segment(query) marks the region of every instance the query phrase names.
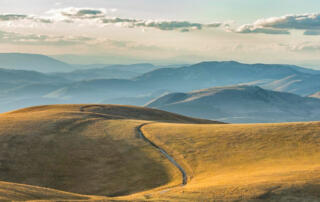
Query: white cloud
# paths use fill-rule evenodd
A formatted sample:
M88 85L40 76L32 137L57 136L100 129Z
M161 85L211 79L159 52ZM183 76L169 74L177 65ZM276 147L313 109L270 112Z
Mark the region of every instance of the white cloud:
M16 14L0 14L0 21L12 21L26 19L30 17L28 15Z
M301 29L303 30L320 29L320 14L304 14L300 15L287 15L280 17L275 17L264 19L260 19L255 22L254 25L258 27L267 27L271 28L288 29Z
M289 30L318 30L320 31L320 14L302 14L300 15L287 15L279 17L273 17L264 19L260 19L255 22L256 23L251 24L243 25L236 30L235 31L235 32L242 33L253 33L276 34L289 34ZM311 32L310 31L306 31L304 35L310 34ZM312 33L316 33L314 31Z
M100 9L90 8L80 8L68 7L70 8L57 9L51 10L46 13L53 15L57 21L62 20L72 22L75 20L94 20L98 23L105 24L114 24L130 28L142 27L147 28L152 28L169 31L173 30L177 30L185 32L192 30L200 30L204 28L215 28L219 27L223 25L223 23L217 23L207 24L195 23L187 21L163 20L152 20L140 19L126 18L114 17L106 16L110 13L116 12L116 9L108 9L110 10L99 8Z
M61 16L66 18L75 19L93 19L105 17L107 13L107 10L102 8L97 9L91 8L83 8L67 7L69 8L58 9L54 9L47 12L47 13L52 14L56 16Z
M94 39L87 37L80 37L68 36L70 37L62 36L38 35L39 34L23 34L12 32L10 32L0 31L0 43L20 44L29 45L49 45L62 46L66 46L80 44L92 41Z
M141 27L146 28L153 28L161 30L168 31L177 30L183 32L188 32L192 30L201 30L205 28L216 28L221 26L225 24L223 23L217 23L207 24L195 23L187 21L183 21L161 20L143 20L139 19L121 18L104 18L103 20L102 18L102 23L107 24L116 24L124 26L131 28Z
M270 34L275 34L273 35L280 34L290 34L290 32L288 30L274 29L267 28L254 26L255 25L246 24L248 25L243 25L236 30L235 31L235 32L240 33L244 33L244 34L249 33L253 33Z
M211 23L207 24L191 22L187 21L165 20L136 19L132 18L128 18L112 17L108 15L117 11L116 9L94 8L81 8L69 7L67 8L53 9L46 12L47 16L46 17L40 16L36 16L20 14L0 14L0 21L6 21L8 22L25 20L34 23L53 23L58 22L75 23L103 25L110 24L116 24L114 25L130 28L152 28L165 31L171 31L175 30L183 32L188 32L194 30L200 30L204 29L217 28L223 26L227 26L227 24L219 22Z
M306 52L311 52L320 51L320 45L319 43L309 42L306 42L302 43L295 45L290 46L289 48L291 51Z

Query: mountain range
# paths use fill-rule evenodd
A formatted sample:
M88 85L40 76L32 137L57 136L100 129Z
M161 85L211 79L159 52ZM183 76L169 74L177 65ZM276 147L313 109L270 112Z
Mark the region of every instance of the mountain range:
M318 99L303 97L293 94L266 90L256 86L231 86L227 87L218 87L194 91L187 93L171 93L163 96L150 102L145 106L190 116L222 121L236 123L276 122L305 121L315 121L320 119L320 100Z
M199 89L213 89L218 86L224 87L242 85L260 87L267 90L268 94L279 95L276 91L283 92L282 97L292 97L290 93L296 94L301 100L308 96L319 97L320 85L320 71L289 65L265 64L245 64L233 61L217 62L204 62L192 65L176 66L157 66L150 64L116 65L89 65L78 67L80 65L73 65L61 62L47 56L26 54L0 54L0 59L7 57L7 60L0 60L0 66L7 69L0 69L0 111L2 112L30 106L46 104L91 103L136 105L142 106L157 98L162 99L164 94L179 92L186 94L199 91ZM274 121L288 120L295 121L303 120L301 114L296 116L282 113L281 118L274 113L270 113L275 117ZM216 111L216 118L224 118L233 122L240 122L247 120L251 122L255 120L234 118L234 114L224 114ZM237 98L237 91L228 91L231 97L240 99L239 103L245 102L244 97ZM23 67L26 70L15 70ZM260 122L264 119L255 119Z
M36 54L32 54L12 53L0 53L0 67L2 68L13 69L24 70L37 71L45 73L56 72L66 72L71 71L75 69L72 65L65 63L48 56Z
M320 100L320 91L314 94L310 95L310 97L319 98Z

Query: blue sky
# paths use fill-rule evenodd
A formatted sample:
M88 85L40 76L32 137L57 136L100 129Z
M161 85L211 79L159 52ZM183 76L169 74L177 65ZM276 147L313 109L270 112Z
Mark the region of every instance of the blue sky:
M69 60L78 60L84 63L125 63L145 61L153 61L157 63L190 63L205 60L237 60L245 62L286 63L305 65L315 67L320 66L320 2L316 0L201 0L66 0L30 0L26 1L16 0L0 0L0 52L28 52L52 55L69 55L62 58Z

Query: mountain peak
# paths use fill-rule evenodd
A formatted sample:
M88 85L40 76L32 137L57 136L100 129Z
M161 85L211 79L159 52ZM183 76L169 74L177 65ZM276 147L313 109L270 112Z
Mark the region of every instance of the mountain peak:
M65 72L73 70L72 66L68 64L45 55L36 54L14 53L0 53L0 67L3 68L11 69L28 70L37 71L45 73L54 72Z

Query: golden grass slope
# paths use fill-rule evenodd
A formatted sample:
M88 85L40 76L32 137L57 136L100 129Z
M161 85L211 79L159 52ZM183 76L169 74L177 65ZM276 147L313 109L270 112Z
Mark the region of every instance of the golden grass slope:
M18 184L14 183L0 182L0 201L10 201L15 200L13 201L35 200L39 200L43 199L50 200L87 200L91 197L75 194L69 193L61 191L50 189L39 187L27 185Z
M320 122L311 123L258 124L248 124L238 125L234 124L222 125L169 124L165 123L148 125L143 128L145 135L150 139L173 155L175 159L187 168L187 172L191 179L185 187L172 190L166 193L153 196L163 199L194 201L297 201L320 201Z
M165 201L320 201L320 122L300 123L266 124L207 124L214 122L186 117L147 108L112 105L54 105L28 108L0 115L0 200L84 200ZM186 171L189 177L187 186L179 186L182 180L180 171L157 150L138 136L136 128L144 123L150 123L142 127L143 134L157 145L165 149Z
M0 181L25 184L56 189L79 194L108 196L112 197L132 194L156 188L176 185L180 183L180 174L173 165L152 147L137 136L136 127L147 121L160 121L198 123L209 121L185 117L157 110L135 107L112 105L56 105L54 106L43 106L28 108L0 115ZM51 194L42 193L37 194L31 194L34 199L52 199ZM17 197L0 191L0 197ZM71 193L69 199L75 199ZM32 199L31 196L24 199Z

